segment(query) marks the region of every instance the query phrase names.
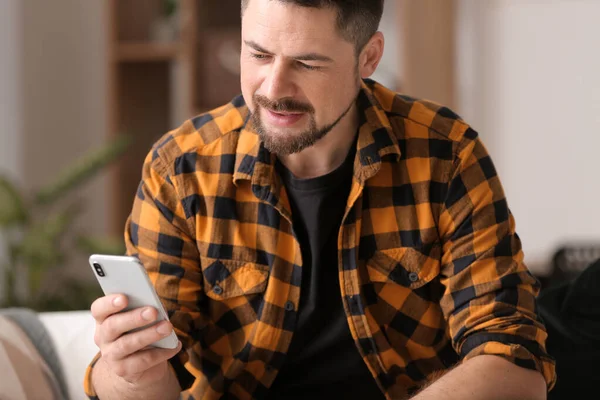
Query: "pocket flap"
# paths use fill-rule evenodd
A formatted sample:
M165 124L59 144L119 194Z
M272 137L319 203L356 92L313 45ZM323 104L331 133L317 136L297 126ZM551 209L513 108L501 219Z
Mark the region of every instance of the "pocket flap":
M269 267L265 265L249 262L234 260L217 259L206 257L201 257L202 268L204 279L204 288L207 295L214 299L220 300L240 296L264 292L267 284L269 272Z
M372 257L367 262L367 266L370 279L374 282L383 282L392 281L403 286L409 287L413 289L419 288L432 280L439 275L440 267L441 246L438 244L431 245L418 248L410 247L403 247L381 250L376 251Z

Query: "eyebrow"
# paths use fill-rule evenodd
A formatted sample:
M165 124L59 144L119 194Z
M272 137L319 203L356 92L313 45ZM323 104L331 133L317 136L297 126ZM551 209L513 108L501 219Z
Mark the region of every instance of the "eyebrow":
M333 62L333 59L324 55L316 53L307 53L291 57L290 58L301 61L314 61L329 62ZM273 53L267 50L257 43L253 41L249 40L245 40L244 42L246 46L250 47L259 52L271 55L273 55Z

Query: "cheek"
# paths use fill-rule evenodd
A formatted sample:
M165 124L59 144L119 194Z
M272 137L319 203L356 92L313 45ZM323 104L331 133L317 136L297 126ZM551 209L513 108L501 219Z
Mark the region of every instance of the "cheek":
M341 73L332 75L326 80L321 83L318 87L314 87L314 92L308 95L317 112L326 119L337 118L340 113L344 111L355 97L358 83L350 75L346 76Z
M253 110L252 98L260 86L260 80L257 78L258 74L251 68L246 67L242 65L240 77L240 81L242 94L246 103L252 112Z

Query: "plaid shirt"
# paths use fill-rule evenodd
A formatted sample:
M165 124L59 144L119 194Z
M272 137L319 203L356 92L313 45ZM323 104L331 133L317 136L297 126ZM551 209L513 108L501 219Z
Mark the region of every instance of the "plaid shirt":
M402 398L434 371L448 368L458 358L465 360L483 354L499 355L522 367L539 370L551 388L555 381L554 361L545 351L546 330L535 309L539 285L524 264L521 244L499 180L491 160L476 132L447 108L397 94L372 81L365 80L357 101L360 121L352 185L338 239L340 292L355 345L387 399ZM249 123L249 110L240 96L231 103L189 121L157 142L144 163L143 176L125 232L128 253L139 257L147 269L185 349L171 361L183 388L182 399L218 399L224 394L237 399L263 398L278 374L293 336L301 290L302 259L298 241L293 234L290 206L286 192L274 168L275 157L264 148ZM91 398L95 396L89 376L98 355L89 366L84 387Z

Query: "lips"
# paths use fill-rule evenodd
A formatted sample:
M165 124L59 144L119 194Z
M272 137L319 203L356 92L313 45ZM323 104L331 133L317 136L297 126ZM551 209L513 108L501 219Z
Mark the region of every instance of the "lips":
M270 123L281 126L290 126L296 123L305 116L305 113L284 113L276 112L269 110L265 110L268 119Z

